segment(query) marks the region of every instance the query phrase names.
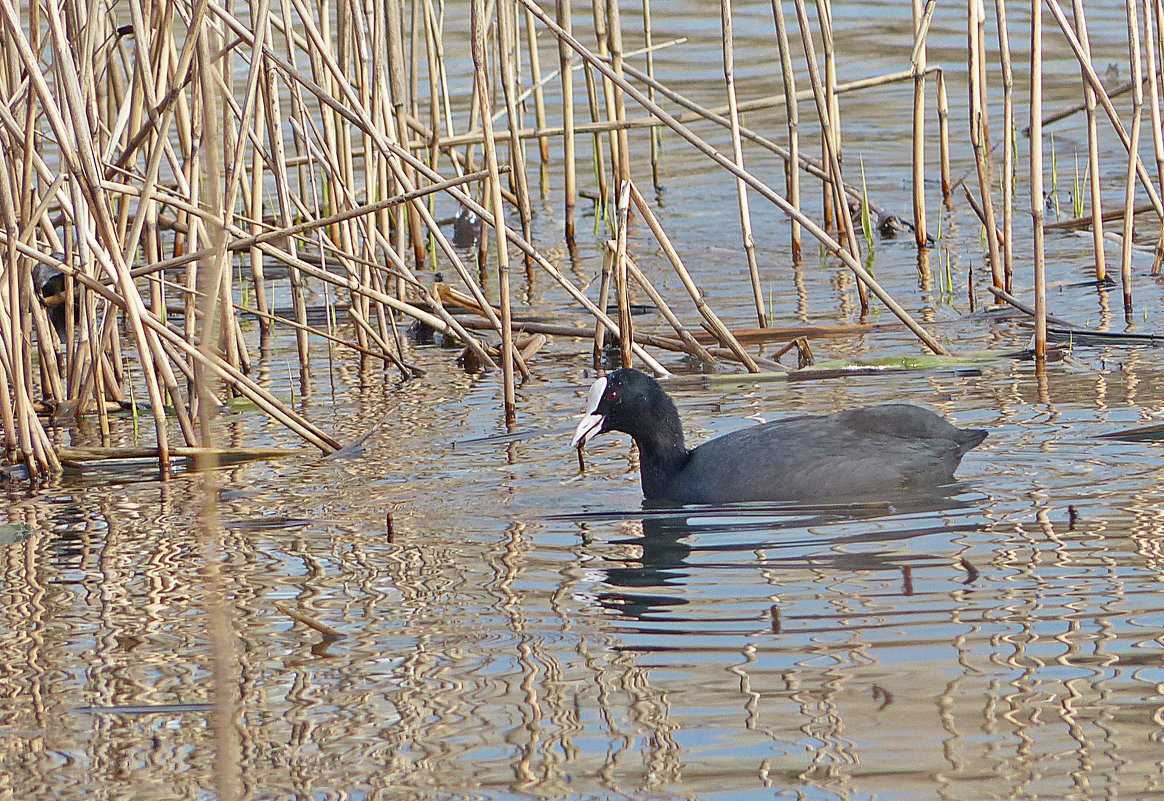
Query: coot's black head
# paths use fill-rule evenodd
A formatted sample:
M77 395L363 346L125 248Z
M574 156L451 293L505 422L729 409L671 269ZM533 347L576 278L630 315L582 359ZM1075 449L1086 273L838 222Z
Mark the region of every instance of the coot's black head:
M652 446L668 448L683 448L683 436L677 410L672 400L654 378L632 368L622 368L596 380L588 393L586 413L576 429L572 442L573 446L584 445L598 434L610 431L620 431L631 435L641 447Z

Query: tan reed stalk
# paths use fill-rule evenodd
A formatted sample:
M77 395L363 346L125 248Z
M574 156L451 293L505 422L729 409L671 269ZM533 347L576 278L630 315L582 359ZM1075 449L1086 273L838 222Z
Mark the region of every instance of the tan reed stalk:
M723 50L723 66L731 127L732 146L734 162L743 170L744 164L738 112L736 106L736 95L734 75L734 51L731 0L720 0ZM755 244L752 231L746 183L736 178L737 199L744 249L746 254L759 328L767 327L763 296L755 250Z
M1132 325L1131 258L1134 233L1134 218L1136 177L1143 106L1143 73L1141 61L1139 25L1137 17L1136 0L1126 0L1125 5L1128 33L1129 56L1133 86L1132 95L1133 99L1128 166L1125 187L1125 197L1121 252L1121 278L1125 320L1128 325Z
M825 67L825 96L827 100L828 116L832 141L836 151L838 161L842 161L842 136L837 88L836 62L832 31L831 0L816 0L816 8L822 43L822 51ZM843 198L836 197L838 213L845 213Z
M625 97L618 85L612 82L608 93L614 97L614 107L613 120L619 125L616 132L617 146L616 157L614 161L619 182L619 212L625 211L627 205L621 202L621 193L629 191L628 186L631 174L628 131L623 124L626 119ZM607 39L610 56L610 66L616 78L623 79L623 54L622 31L618 0L607 0ZM621 275L625 285L625 268L620 259L616 266L616 271ZM631 341L625 331L621 339L625 343ZM629 311L626 321L629 325ZM624 353L628 352L624 346Z
M573 248L575 241L575 210L577 193L576 182L575 134L574 127L573 50L560 38L558 44L563 110L563 144L562 159L564 170L563 180L565 237L568 247ZM572 29L571 13L569 0L556 0L555 8L557 22L568 34Z
M504 230L504 211L500 188L500 176L493 133L485 48L485 29L488 25L483 0L472 0L471 13L471 34L472 52L475 70L474 81L479 104L481 124L486 137L484 151L490 178L487 185L493 214L497 246L499 297L501 324L501 357L503 380L503 409L507 425L515 420L516 408L513 368L513 346L509 289L509 260L507 239ZM505 14L504 8L499 8L499 14ZM502 6L508 5L502 0Z
M834 125L829 116L829 96L827 88L823 86L817 65L816 55L804 0L796 0L796 5L802 40L820 123L829 172L832 179L829 185L829 202L841 204L844 200L844 193L838 188L844 185L841 169L839 145L833 138ZM837 221L849 254L855 263L859 260L860 254L852 221L848 214L847 203L837 206ZM863 282L863 276L858 274L857 286L862 314L867 313L869 306L867 286ZM828 22L827 15L820 14L818 4L818 14L824 26ZM826 36L830 41L832 36Z
M821 40L821 48L824 59L824 83L823 96L827 113L827 128L821 128L825 138L822 144L823 163L829 163L828 153L831 149L838 164L843 162L838 96L835 91L837 85L835 55L832 33L831 0L815 0ZM832 200L825 208L835 214L838 227L842 230L853 228L844 197L831 185L825 186L825 197ZM862 293L862 309L867 308L867 299L858 282L858 288ZM811 29L805 26L802 30L802 37L807 30L811 39ZM810 68L816 68L815 58Z
M631 367L633 338L626 251L627 228L629 219L629 202L630 180L622 180L616 207L616 238L614 244L614 257L613 261L619 314L620 349L622 367ZM628 151L622 149L623 155ZM607 247L611 244L608 240Z
M860 280L864 281L879 299L935 354L948 354L947 350L930 335L883 289L852 254L832 238L817 224L798 210L792 208L785 198L726 158L662 108L652 102L638 89L620 78L620 87L637 102L706 156L731 173L744 178L752 189L789 215L795 215L802 225L807 230L839 258ZM539 20L557 36L565 39L569 44L586 62L613 79L613 73L599 58L575 38L566 34L531 0L518 0L530 9Z
M655 73L654 68L654 48L652 18L650 0L642 0L642 13L644 44L644 48L646 59L646 73L653 81ZM657 192L662 189L659 168L659 164L661 144L661 130L652 127L649 134L650 152L650 159L652 174L652 183ZM648 98L655 101L655 91L652 85L648 84Z
M758 371L755 363L727 327L706 302L701 291L693 280L654 212L638 189L633 180L630 185L632 198L636 207L668 258L692 300L697 310L704 319L708 328L722 345L726 347L752 372Z
M1094 91L1125 151L1131 154L1135 154L1131 147L1130 137L1123 125L1112 103L1109 95L1096 73L1090 57L1085 53L1079 40L1066 18L1058 0L1046 0L1047 7L1055 18L1065 39L1079 62L1086 82ZM1141 159L1136 154L1135 169L1140 182L1153 205L1157 218L1164 219L1164 204Z
M1102 282L1107 280L1103 216L1103 206L1099 168L1099 141L1096 120L1096 94L1083 77L1084 105L1088 137L1088 162L1089 190L1091 210L1096 281ZM1075 27L1083 53L1090 59L1091 51L1084 6L1081 0L1073 0L1073 12Z
M1000 65L1003 90L1003 163L1001 197L1003 218L1001 255L1003 263L1005 289L1010 290L1013 272L1013 237L1015 156L1014 152L1015 134L1013 88L1014 81L1006 11L1006 0L995 0L996 17L998 32Z
M442 125L442 109L447 108L450 102L444 90L448 88L445 80L444 65L440 63L443 59L443 33L437 20L432 0L421 0L423 7L424 31L429 84L429 116L428 129L431 135L429 139L429 166L435 169L439 167L441 150L436 144L441 137ZM454 171L459 171L459 165L455 158L451 160ZM450 134L454 130L450 127L445 127Z
M1030 91L1030 197L1032 217L1035 321L1034 354L1037 362L1045 362L1047 330L1046 309L1046 288L1044 246L1044 228L1045 208L1043 194L1042 98L1042 45L1041 0L1031 0ZM993 239L992 233L988 230L988 238Z
M919 248L926 246L928 235L926 223L925 183L925 72L928 63L925 42L929 23L937 0L928 0L923 11L922 0L911 0L915 42L910 64L915 74L914 85L912 166L914 228L915 240Z
M969 0L967 12L967 38L970 120L970 135L979 185L979 198L987 232L986 236L993 285L1001 289L1006 285L999 245L992 192L992 173L989 162L985 100L985 88L982 84L983 67L980 63L983 50L982 38L984 11L982 0Z
M534 102L535 122L538 130L544 130L547 126L546 106L544 96L540 56L535 22L533 17L527 10L524 15L531 79ZM540 195L543 200L547 197L549 189L549 174L550 154L548 137L544 136L538 138L538 146L540 165L540 176L539 187Z
M618 121L614 85L604 74L601 82L605 111L605 118L612 126L607 139L611 164L617 175L619 160L618 146L619 140L616 132ZM592 0L591 4L597 53L609 61L611 57L609 35L610 37L609 3L605 0ZM608 196L605 190L602 192L604 209L616 199L612 196Z
M524 238L528 241L532 240L532 213L526 169L526 159L524 145L518 133L521 127L517 97L517 9L514 0L501 0L497 6L497 44L499 48L498 58L509 134L508 148L511 185L518 200L518 210ZM530 262L526 259L527 269Z
M951 179L950 162L949 121L949 110L946 83L943 70L939 69L937 73L936 83L937 104L939 127L940 168L943 202L948 209L952 209L953 184Z
M401 17L400 0L386 0L383 7L386 11L385 27L387 35L387 65L389 88L395 113L396 128L394 132L395 137L406 149L410 147L409 138L408 113L404 50L402 38L403 25ZM415 207L411 205L406 207L409 238L413 251L415 264L420 268L424 266L427 250L425 244L422 224ZM411 184L416 185L415 172L406 168L405 172Z
M1160 103L1157 67L1156 35L1154 31L1153 20L1159 23L1164 15L1164 6L1157 0L1144 0L1143 15L1144 32L1143 36L1147 78L1154 154L1157 166L1157 177L1161 187L1164 187L1164 134ZM1152 269L1152 275L1158 275L1164 262L1164 220L1162 220L1160 233L1157 238Z
M772 0L772 7L775 24L778 49L782 68L783 88L789 138L788 155L785 163L787 195L790 204L798 211L800 210L799 139L798 129L799 121L798 99L795 87L795 76L787 33L782 0ZM802 253L801 228L794 217L790 223L791 255L794 264L800 264Z

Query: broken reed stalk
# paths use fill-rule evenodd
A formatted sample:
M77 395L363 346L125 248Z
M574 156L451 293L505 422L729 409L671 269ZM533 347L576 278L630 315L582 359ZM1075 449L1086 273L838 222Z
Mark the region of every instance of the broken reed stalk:
M488 26L483 0L473 0L471 10L471 45L475 70L474 83L479 105L482 125L485 135L485 157L490 176L488 192L494 219L494 229L496 234L499 296L501 315L501 354L503 377L503 410L507 424L512 424L516 415L516 406L513 371L513 345L510 324L509 269L508 243L504 232L504 216L497 156L493 133L485 47L485 30Z
M630 185L631 193L636 207L648 225L663 251L675 270L698 311L704 319L708 328L722 345L730 350L741 363L751 372L759 372L758 367L736 338L708 304L684 265L679 255L650 206L632 180Z
M655 78L654 63L654 48L650 0L642 0L642 12L644 47L646 58L646 73L653 83ZM661 146L661 129L652 127L649 134L652 183L657 193L661 188L659 169L659 162ZM655 101L655 88L648 84L648 98Z
M741 170L744 165L734 74L734 53L731 0L720 0L721 13L723 65L726 93L728 101L733 160ZM736 181L737 201L744 245L759 328L766 325L763 294L761 286L752 230L746 184L737 177Z
M1030 71L1030 160L1029 168L1030 206L1032 216L1035 326L1034 353L1037 362L1041 364L1046 360L1047 333L1045 261L1044 256L1044 227L1045 208L1043 194L1042 101L1042 49L1041 0L1031 0ZM992 233L988 231L988 237L993 239Z
M1003 91L1003 154L1001 198L1003 219L1002 234L1002 256L1005 288L1010 291L1013 272L1013 240L1015 153L1015 133L1013 87L1014 83L1009 35L1006 13L1006 0L995 0L996 20L999 45L1000 68Z
M969 106L970 110L970 136L978 179L980 207L983 213L993 285L1002 289L1006 283L999 248L993 202L986 105L986 92L984 82L985 68L982 57L984 50L983 39L984 11L982 0L969 0L967 18L967 37Z
M1133 85L1133 97L1128 166L1125 187L1125 198L1121 250L1121 279L1125 321L1128 325L1132 325L1131 259L1134 231L1134 217L1136 177L1143 105L1143 80L1140 50L1140 39L1136 0L1126 0L1125 5L1128 35L1128 43Z
M926 246L928 235L926 223L925 185L925 72L927 61L925 41L928 29L937 0L927 0L923 11L922 0L912 0L912 9L915 43L910 63L914 76L912 169L914 229L915 240L919 248Z
M557 39L559 57L562 99L563 144L562 159L564 171L563 181L565 238L568 246L573 249L575 242L575 207L577 195L576 181L573 70L573 50L561 39ZM569 0L556 0L556 20L563 30L568 32L572 30L572 24Z
M952 208L953 185L951 180L950 159L949 124L949 114L948 99L944 71L939 69L936 74L936 90L939 127L940 177L944 204L948 209Z
M1157 165L1157 177L1161 187L1164 187L1164 133L1161 112L1158 82L1156 41L1160 40L1164 45L1164 4L1157 0L1144 0L1143 16L1144 34L1144 49L1149 92L1154 154ZM1151 275L1159 275L1164 261L1164 220L1161 220L1161 228L1157 238ZM1160 29L1154 32L1154 28Z
M1083 82L1084 104L1088 141L1087 175L1088 179L1095 266L1095 274L1097 282L1104 282L1107 278L1104 232L1103 204L1100 181L1099 142L1096 118L1096 94L1088 83L1084 73ZM1091 56L1090 43L1084 5L1081 0L1073 0L1073 12L1075 20L1075 27L1080 43L1082 52L1088 60Z
M783 80L784 98L789 138L788 155L785 164L787 195L789 202L796 211L800 212L799 147L799 119L798 100L795 88L795 75L788 38L782 0L771 0ZM794 217L790 222L790 235L792 260L794 264L800 264L802 253L801 227Z
M518 133L521 127L517 97L517 7L511 0L501 0L497 4L497 33L498 59L509 135L508 154L511 169L509 175L512 189L518 200L518 210L523 236L527 241L532 240L532 215L527 176L524 144ZM486 133L493 124L490 120Z

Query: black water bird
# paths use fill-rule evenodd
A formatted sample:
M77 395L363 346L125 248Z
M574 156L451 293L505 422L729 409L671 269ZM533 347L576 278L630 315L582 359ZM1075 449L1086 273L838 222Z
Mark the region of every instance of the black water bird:
M572 445L581 446L600 433L617 430L629 434L638 445L643 495L649 500L665 500L681 503L725 503L745 501L824 501L876 497L884 499L891 493L939 487L953 482L953 474L965 453L982 442L988 432L981 429L959 429L928 409L906 404L885 404L820 416L802 415L730 432L688 451L676 405L654 378L626 367L596 380L589 392L586 413L573 435Z

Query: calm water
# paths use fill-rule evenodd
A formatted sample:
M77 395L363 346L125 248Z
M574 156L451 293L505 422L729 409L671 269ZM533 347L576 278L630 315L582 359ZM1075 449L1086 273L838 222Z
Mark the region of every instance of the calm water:
M408 356L430 375L402 385L393 374L363 373L347 353L319 363L309 386L294 385L294 404L346 442L388 417L357 458L325 461L313 453L221 470L215 476L240 706L236 716L248 799L545 798L1155 798L1164 792L1164 505L1157 490L1164 445L1098 439L1099 435L1155 421L1164 408L1161 353L1155 348L1081 345L1041 376L1017 356L1031 335L1019 318L985 310L981 230L962 201L940 224L953 256L949 288L936 252L924 279L909 241L878 243L873 268L898 299L966 360L957 365L814 381L675 381L672 388L693 441L764 419L890 400L920 403L991 434L964 462L951 498L889 498L865 506L689 508L663 515L643 512L633 452L624 437L597 439L581 475L568 439L592 377L585 342L556 341L533 360L533 379L520 389L518 435L505 439L496 376L468 376L453 364L455 352L410 344ZM146 469L68 477L35 492L10 484L2 556L0 663L1 798L201 799L213 797L212 688L201 479L188 473L162 484ZM752 324L732 184L667 136L660 215L715 306L734 325ZM853 282L812 250L800 270L789 266L785 223L759 202L752 209L774 324L856 322ZM908 85L845 98L846 166L853 181L863 161L871 193L882 206L908 209ZM692 37L659 55L657 69L682 91L707 102L719 97L717 16L694 3L655 4L655 38ZM908 60L908 22L893 3L836 4L843 79L897 70ZM1050 311L1079 323L1123 330L1120 301L1087 285L1089 237L1049 236ZM739 77L748 96L774 91L768 3L739 8ZM818 358L900 359L920 352L910 336L895 329L812 344ZM298 445L255 411L222 416L217 443ZM938 14L929 60L947 63L958 99L964 36L957 18ZM1163 310L1147 253L1135 255L1137 330L1157 331ZM526 313L580 320L548 278L516 283ZM1095 11L1097 61L1122 59L1122 18ZM682 291L640 229L631 250L671 298ZM289 398L290 338L258 367L274 391ZM1075 73L1064 60L1048 61L1049 103L1067 104ZM552 197L538 215L538 237L547 250L558 246L560 203ZM1080 131L1070 123L1055 132L1060 177L1070 175ZM589 241L570 271L586 281L602 259ZM332 642L282 612L278 604L343 632ZM1021 236L1015 287L1028 292L1029 241ZM756 113L747 122L780 138L779 116ZM756 172L776 182L780 165L752 152ZM62 443L94 443L94 430L61 430ZM973 265L978 311L969 310L967 271ZM116 439L133 443L132 421L120 419ZM938 228L937 187L930 186L931 229ZM970 171L967 149L959 144L957 174ZM1016 43L1028 20L1013 11ZM1108 143L1112 176L1123 170Z

